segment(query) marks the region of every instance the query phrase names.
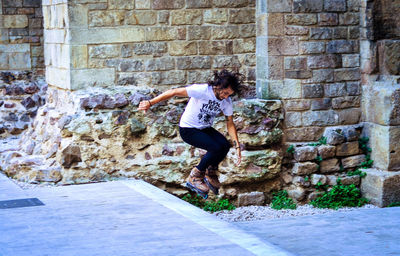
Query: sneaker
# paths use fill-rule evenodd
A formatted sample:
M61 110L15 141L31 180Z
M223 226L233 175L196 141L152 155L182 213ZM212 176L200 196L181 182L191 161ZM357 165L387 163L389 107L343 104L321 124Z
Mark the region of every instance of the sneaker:
M205 173L202 172L195 167L194 167L191 172L188 178L187 179L186 186L201 196L205 199L207 199L209 190L208 186L206 185L204 181L204 177Z
M209 166L206 171L204 180L208 187L212 190L214 194L218 195L219 190L220 186L220 181L219 183L217 172L219 167Z

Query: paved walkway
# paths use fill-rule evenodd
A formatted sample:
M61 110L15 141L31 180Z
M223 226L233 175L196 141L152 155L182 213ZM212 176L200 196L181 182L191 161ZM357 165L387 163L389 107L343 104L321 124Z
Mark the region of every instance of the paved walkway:
M219 220L213 216L181 200L144 182L132 180L71 186L38 188L23 191L0 173L0 190L1 200L6 200L36 197L46 205L20 208L0 209L0 256L18 256L23 255L36 256L77 255L81 256L100 255L232 255L244 256L249 255L271 255L284 256L290 254L236 228L228 223Z
M0 201L36 197L46 205L18 208L0 209L0 256L86 255L225 255L258 255L273 256L296 255L352 255L400 255L400 208L373 209L325 215L300 217L277 220L238 223L232 224L224 222L209 214L181 200L142 181L130 180L71 186L38 188L27 190L22 190L0 173Z

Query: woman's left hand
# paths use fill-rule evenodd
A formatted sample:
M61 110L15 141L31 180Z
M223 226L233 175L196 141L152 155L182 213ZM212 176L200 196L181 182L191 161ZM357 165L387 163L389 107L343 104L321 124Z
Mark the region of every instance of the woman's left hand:
M241 149L242 148L238 147L236 149L237 160L236 164L238 167L241 163Z

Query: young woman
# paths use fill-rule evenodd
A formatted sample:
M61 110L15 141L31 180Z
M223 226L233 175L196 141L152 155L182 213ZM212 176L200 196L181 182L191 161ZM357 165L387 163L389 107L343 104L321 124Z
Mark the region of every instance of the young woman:
M237 166L241 161L241 150L235 126L233 120L233 110L231 96L239 91L241 84L240 74L230 72L226 70L214 73L214 79L206 84L194 84L183 88L171 89L150 100L140 102L138 109L146 111L153 105L175 96L182 97L191 97L181 118L179 126L179 130L182 140L195 147L208 151L202 158L197 166L192 169L186 184L189 188L197 193L206 199L210 188L217 195L220 185L217 174L219 163L225 158L231 146L227 139L219 132L212 127L214 119L222 111L226 118L227 128L229 134L234 144L237 155Z

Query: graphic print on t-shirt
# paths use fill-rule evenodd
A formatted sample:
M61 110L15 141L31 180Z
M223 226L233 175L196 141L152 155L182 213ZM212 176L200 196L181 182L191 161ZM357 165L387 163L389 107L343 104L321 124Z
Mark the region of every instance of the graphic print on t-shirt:
M203 104L199 114L198 113L198 118L199 122L200 122L206 125L206 124L212 126L213 116L216 116L220 111L220 105L218 102L211 100L209 100L209 102Z

